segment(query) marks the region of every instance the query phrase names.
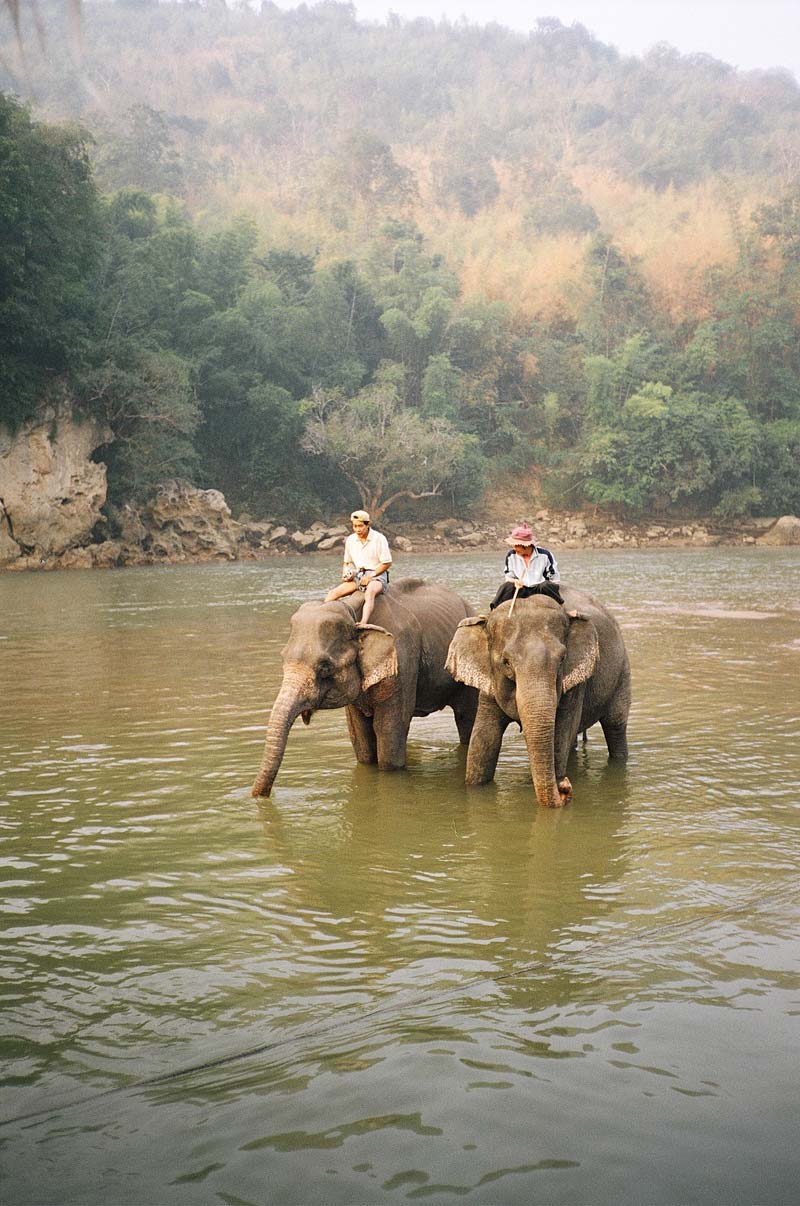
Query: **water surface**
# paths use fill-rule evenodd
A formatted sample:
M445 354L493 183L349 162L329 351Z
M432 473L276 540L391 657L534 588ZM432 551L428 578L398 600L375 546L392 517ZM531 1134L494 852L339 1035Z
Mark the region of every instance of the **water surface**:
M722 549L563 553L562 576L610 603L622 623L634 670L629 767L611 771L598 726L570 767L575 799L564 811L537 808L521 737L509 730L494 785L467 790L451 713L413 721L408 771L390 775L355 765L342 712L323 713L294 730L271 800L249 798L291 611L337 577L338 560L319 556L245 564L0 577L0 845L3 925L1 1027L4 1200L16 1203L363 1203L466 1198L475 1203L790 1203L797 1197L798 949L800 562L794 550ZM493 595L501 554L446 557L405 555L396 572L443 577L479 607Z

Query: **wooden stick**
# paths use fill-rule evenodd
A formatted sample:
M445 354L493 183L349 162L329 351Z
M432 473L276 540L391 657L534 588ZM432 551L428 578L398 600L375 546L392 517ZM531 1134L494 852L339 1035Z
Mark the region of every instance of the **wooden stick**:
M518 585L515 589L514 595L511 604L509 615L510 617L513 613L514 607L516 602L517 596L521 588L522 587Z

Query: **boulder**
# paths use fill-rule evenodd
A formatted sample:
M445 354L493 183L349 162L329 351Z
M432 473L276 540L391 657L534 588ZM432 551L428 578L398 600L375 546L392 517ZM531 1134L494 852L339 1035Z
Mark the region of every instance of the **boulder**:
M759 537L757 543L763 545L782 547L800 545L800 518L793 515L787 515L779 518L771 528L763 535Z
M270 536L275 526L269 522L258 522L250 520L243 522L239 519L241 541L255 548L268 546Z
M13 553L8 537L16 543L21 553L32 553L40 557L57 556L73 546L85 543L101 517L101 509L106 499L106 465L91 460L91 453L114 438L109 428L96 419L76 417L70 398L65 396L57 402L43 407L35 418L23 424L14 432L0 423L0 494L5 515L5 557Z
M58 560L58 568L65 569L89 569L93 567L94 563L91 550L87 547L76 547L63 552Z
M343 544L346 537L342 534L329 536L319 541L316 548L321 551L327 551Z
M302 532L298 530L291 534L290 539L292 544L300 551L306 551L316 546L319 539L319 534L315 531Z
M403 552L413 552L413 544L409 539L403 536L397 536L393 538L393 543L396 548Z
M153 497L142 510L141 517L148 530L145 545L158 557L181 560L238 559L237 547L241 532L240 525L233 520L223 494L216 490L201 490L179 480L172 480L161 484Z
M120 539L125 545L142 546L147 536L147 530L138 511L129 504L125 504L118 513L118 520L120 531Z
M287 539L288 535L288 529L284 526L279 526L274 529L268 538L270 546L277 544Z
M110 568L122 564L124 555L122 542L116 540L109 540L89 547L94 565L99 568Z

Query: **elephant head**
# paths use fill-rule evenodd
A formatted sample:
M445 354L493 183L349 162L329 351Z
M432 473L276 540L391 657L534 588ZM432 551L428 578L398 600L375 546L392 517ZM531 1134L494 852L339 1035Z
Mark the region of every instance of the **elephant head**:
M339 600L328 603L305 603L292 615L289 639L282 652L284 678L268 719L263 758L250 794L256 797L269 795L284 754L289 730L299 714L307 725L315 711L353 705L370 715L374 704L390 697L397 687L398 664L394 637L383 628L373 625L357 625L352 610Z
M568 779L556 780L554 751L557 713L563 696L593 676L599 653L598 633L592 620L577 611L569 611L544 595L517 601L515 610L509 602L500 606L488 616L469 617L459 624L448 653L447 668L455 679L476 687L496 704L505 716L520 723L527 746L535 792L540 805L559 806L567 801L572 791ZM471 745L468 769L469 782L483 782L492 775L506 719L491 731L498 734L495 750L480 750L481 734L477 726L473 733L474 753ZM481 774L480 762L484 755L493 760L489 775Z

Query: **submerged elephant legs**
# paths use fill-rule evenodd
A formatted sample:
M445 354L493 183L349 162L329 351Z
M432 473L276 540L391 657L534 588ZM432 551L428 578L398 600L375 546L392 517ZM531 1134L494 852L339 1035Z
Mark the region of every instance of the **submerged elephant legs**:
M476 717L469 744L465 780L468 785L477 786L490 782L494 776L502 744L503 736L511 720L502 710L491 696L480 693Z
M378 762L377 743L371 716L366 716L357 708L351 705L346 708L347 725L350 738L357 761L362 764L374 764Z

